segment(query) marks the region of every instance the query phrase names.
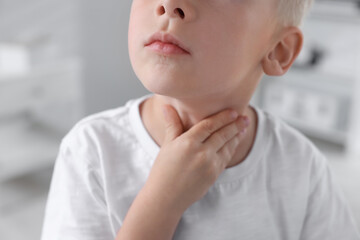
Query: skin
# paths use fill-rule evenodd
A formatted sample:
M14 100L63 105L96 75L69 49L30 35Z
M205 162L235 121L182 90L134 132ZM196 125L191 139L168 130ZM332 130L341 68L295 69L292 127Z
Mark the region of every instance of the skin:
M156 95L143 103L140 108L141 116L145 126L152 137L161 147L144 188L139 193L129 210L116 239L171 239L182 214L189 206L203 197L219 176L225 169L241 163L246 157L251 149L256 133L257 120L255 112L249 104L250 99L263 75L283 75L288 70L299 53L302 46L302 32L296 27L284 27L277 20L277 1L253 0L133 0L129 26L129 54L134 71L145 87ZM151 35L159 31L172 34L188 48L189 55L168 55L153 51L143 46ZM231 110L235 110L236 118L231 117ZM176 10L180 8L184 14Z

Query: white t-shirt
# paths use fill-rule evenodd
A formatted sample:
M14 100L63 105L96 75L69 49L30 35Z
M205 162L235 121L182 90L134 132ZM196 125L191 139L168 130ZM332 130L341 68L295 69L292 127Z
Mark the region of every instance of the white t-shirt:
M258 118L258 127L254 145L245 161L224 171L202 199L190 206L184 213L178 225L173 240L345 240L359 240L360 238L341 191L334 182L325 158L302 134L262 110L255 108ZM42 236L42 240L114 240L128 210L139 191L146 181L160 148L153 140L144 127L139 112L139 105L147 96L127 102L125 106L101 112L87 117L78 122L63 139L56 162L46 209Z

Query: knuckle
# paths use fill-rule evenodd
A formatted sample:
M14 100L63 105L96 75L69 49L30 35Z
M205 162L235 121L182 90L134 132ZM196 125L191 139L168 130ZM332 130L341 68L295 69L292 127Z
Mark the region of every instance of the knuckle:
M197 168L202 169L202 171L205 175L208 182L213 184L216 180L219 174L218 175L219 169L219 168L223 167L219 164L222 164L215 160L220 160L215 157L213 152L208 150L209 149L203 149L197 153L197 160L196 162Z
M238 134L235 136L234 143L235 141L235 146L238 146L240 143L240 134Z
M187 152L190 151L192 150L190 149L192 149L194 145L194 141L190 138L185 138L184 140L183 138L182 144L183 150Z
M217 174L217 173L222 166L222 161L223 163L222 159L218 159L220 158L216 159L215 160L217 161L213 161L212 164L212 168L215 174Z
M238 144L239 146L240 141L238 136L235 136L232 141L230 147L231 153L234 153L237 148Z
M228 161L230 158L231 160L232 154L229 148L225 146L221 151L222 162L223 161Z
M199 151L197 155L197 159L198 159L200 165L205 166L203 165L207 165L209 157L209 155L207 151L205 150L201 150L203 151Z
M211 168L213 157L209 151L205 149L203 150L198 152L197 156L198 166L203 169L208 169L209 167Z
M221 161L219 165L220 165L221 170L224 170L227 166L227 162L229 161Z
M215 127L215 126L213 122L209 119L205 119L203 123L203 129L207 132L211 134L213 131L214 133Z
M210 165L207 170L207 173L209 177L209 180L212 182L210 183L214 183L218 177L218 166L219 168L218 164L213 163L213 164Z
M221 132L219 133L219 137L222 142L227 142L230 136L230 132L226 131Z
M230 147L225 147L223 150L223 157L227 159L227 160L231 158L232 154L229 148Z

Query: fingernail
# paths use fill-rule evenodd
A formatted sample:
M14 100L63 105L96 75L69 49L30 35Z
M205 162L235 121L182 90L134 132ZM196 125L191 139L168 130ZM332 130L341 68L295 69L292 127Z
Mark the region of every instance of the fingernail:
M245 128L241 130L240 134L242 135L246 133L247 129Z
M249 118L247 116L243 116L242 119L245 124L245 125L247 128L250 124Z
M236 119L238 118L238 113L234 110L232 110L230 114L231 114L231 118L235 120Z

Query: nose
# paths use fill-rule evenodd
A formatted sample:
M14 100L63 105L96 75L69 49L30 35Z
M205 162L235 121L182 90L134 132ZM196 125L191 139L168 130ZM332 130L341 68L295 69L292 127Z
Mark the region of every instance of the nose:
M157 7L156 12L158 16L166 15L170 18L178 18L185 21L189 21L194 19L195 15L194 7L193 7L189 1L185 0L163 0L159 6Z

